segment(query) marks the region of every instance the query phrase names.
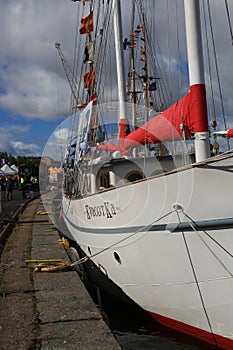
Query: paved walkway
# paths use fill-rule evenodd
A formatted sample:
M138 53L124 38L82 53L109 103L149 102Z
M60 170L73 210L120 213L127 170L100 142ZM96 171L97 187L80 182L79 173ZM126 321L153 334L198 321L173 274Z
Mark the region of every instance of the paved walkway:
M121 349L115 338L104 321L100 313L84 286L77 273L73 271L47 272L34 272L31 264L26 264L24 259L60 259L69 262L68 256L64 248L59 242L59 234L47 215L38 215L39 210L43 212L44 208L40 199L36 199L37 205L32 201L29 205L34 213L30 222L30 215L22 215L18 224L9 238L2 257L1 265L2 269L1 292L4 296L0 301L1 310L6 310L0 313L0 327L1 349L8 350L25 350L29 349L56 350L117 350ZM31 234L26 234L26 230L31 230Z
M40 321L42 345L42 350L74 350L81 349L86 350L90 349L97 350L108 350L119 350L120 348L110 330L104 322L100 313L93 302L76 272L72 271L64 272L38 272L33 275L35 294L37 302L38 317ZM59 234L54 228L53 224L48 220L48 223L35 223L33 228L32 237L32 259L59 259L70 262L64 247L59 242ZM36 215L35 220L41 220L49 219L47 215ZM41 204L37 211L44 210Z

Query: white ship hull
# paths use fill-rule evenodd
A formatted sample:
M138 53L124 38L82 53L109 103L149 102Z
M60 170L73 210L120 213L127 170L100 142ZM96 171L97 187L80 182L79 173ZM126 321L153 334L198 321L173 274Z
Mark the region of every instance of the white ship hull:
M226 349L233 349L233 208L232 204L233 192L232 180L233 162L233 152L209 160L172 171L160 176L156 176L117 188L112 188L83 198L73 199L63 196L63 208L64 218L72 237L86 254L102 272L124 291L124 293L160 322L168 326L179 330Z

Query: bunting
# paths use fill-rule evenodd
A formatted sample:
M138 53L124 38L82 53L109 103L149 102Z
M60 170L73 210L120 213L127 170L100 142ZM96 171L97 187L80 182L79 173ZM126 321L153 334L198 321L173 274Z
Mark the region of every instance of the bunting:
M84 84L84 88L86 89L90 89L94 88L96 79L96 70L94 69L90 70L92 71L83 74Z
M93 101L93 105L96 105L97 103L96 93L94 94L90 97L86 103L75 105L77 106L72 107L73 109L77 108L79 109L84 108L92 101Z
M89 33L93 31L93 13L92 11L89 15L84 18L81 19L81 25L82 23L80 30L80 34L85 34Z

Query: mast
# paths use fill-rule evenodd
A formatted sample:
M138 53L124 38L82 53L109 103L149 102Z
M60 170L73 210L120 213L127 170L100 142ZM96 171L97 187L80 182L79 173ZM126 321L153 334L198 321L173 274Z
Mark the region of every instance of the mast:
M120 119L125 121L126 117L125 105L126 99L126 89L125 70L124 66L123 47L122 25L121 14L121 7L120 0L113 0L114 23L115 46L116 50L116 61L117 69L118 91L118 96L120 104Z
M145 51L145 63L144 68L145 76L146 80L144 86L144 98L146 110L147 112L146 121L148 121L148 109L149 105L148 96L148 80L149 82L148 75L148 70L147 53L147 46L145 46L143 50ZM144 42L144 43L146 42L145 25L145 16L143 11L142 16L142 23L143 27L142 31Z
M203 59L202 45L201 32L200 13L199 0L184 0L185 18L186 30L186 34L188 57L190 88L194 85L200 85L201 88L205 86L204 72ZM200 108L198 112L200 115L200 128L201 130L195 133L195 144L196 162L201 161L207 159L210 155L210 148L208 126L208 120L206 104L206 96L205 99L205 107L203 104Z
M136 104L137 100L136 95L136 77L135 64L134 45L134 39L133 35L135 16L135 0L132 0L132 11L131 30L131 45L130 52L131 60L130 58L131 63L132 85L132 102L133 100L132 109L133 116L132 123L135 131L136 127Z

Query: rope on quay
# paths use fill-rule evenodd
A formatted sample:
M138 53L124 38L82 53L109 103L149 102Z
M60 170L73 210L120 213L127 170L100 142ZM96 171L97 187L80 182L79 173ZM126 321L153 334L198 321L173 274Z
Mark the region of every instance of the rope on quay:
M34 272L52 272L63 271L68 268L70 268L70 264L68 262L57 259L53 259L45 260L37 259L39 260L25 260L25 263L32 263L36 264L34 268Z

